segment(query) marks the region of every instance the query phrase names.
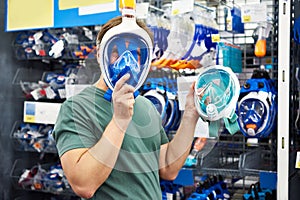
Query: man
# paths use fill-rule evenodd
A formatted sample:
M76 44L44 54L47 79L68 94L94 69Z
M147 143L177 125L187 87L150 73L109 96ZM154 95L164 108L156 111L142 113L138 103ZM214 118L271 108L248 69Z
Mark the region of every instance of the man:
M194 85L192 85L186 99L185 111L175 137L169 142L162 126L160 116L152 103L142 96L134 96L135 87L126 83L133 75L127 73L116 82L112 94L111 102L105 98L108 87L102 73L101 78L92 86L87 88L79 94L65 101L61 108L53 134L56 142L62 166L66 176L74 192L82 198L91 199L117 199L158 200L162 198L160 188L159 179L172 180L176 178L189 153L194 136L195 127L199 116L194 105ZM108 30L122 23L122 17L116 17L105 24L97 36L97 54L98 62L102 52L99 45L103 37ZM144 24L137 21L139 26L151 34Z

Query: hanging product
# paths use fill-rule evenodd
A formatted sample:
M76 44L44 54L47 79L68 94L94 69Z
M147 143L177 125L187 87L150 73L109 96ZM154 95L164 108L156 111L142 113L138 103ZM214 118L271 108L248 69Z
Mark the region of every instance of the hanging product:
M202 68L197 78L195 86L195 97L194 95L195 104L201 118L206 121L209 121L209 131L210 137L218 137L218 130L220 126L220 119L224 119L225 125L228 131L232 134L236 133L239 129L236 119L237 119L235 112L236 103L238 99L240 87L238 79L229 67L226 67L218 65L216 65Z
M135 1L126 1L122 10L122 22L116 26L107 31L100 44L100 64L101 70L104 76L104 79L108 87L113 90L116 83L122 76L128 73L130 74L130 79L126 82L133 86L136 90L141 87L142 84L147 76L151 62L152 50L152 42L150 37L147 32L136 23L135 10Z
M164 128L166 132L174 130L177 130L178 128L181 116L181 114L179 108L177 97L177 91L176 80L167 78L166 77L162 79L166 84L166 94L168 101L166 111L166 123L164 124Z
M200 177L200 181L196 184L196 188L195 192L192 193L188 199L189 200L200 200L215 199L219 199L226 200L231 198L231 197L226 184L224 181L224 179L221 175L217 176L213 176L203 175L204 176Z
M294 24L293 31L293 35L294 41L298 44L300 44L300 17L299 17L295 19Z
M242 73L242 51L240 46L227 42L219 42L217 48L218 48L217 55L217 64L224 66L229 67L236 73Z
M260 23L254 31L252 37L254 38L258 37L257 38L255 45L254 53L256 57L263 57L266 55L267 49L266 42L267 44L267 39L271 30L272 27L271 20L269 19L264 22Z
M150 90L143 95L143 96L150 100L154 105L159 113L160 113L162 121L162 125L164 126L167 120L166 109L167 111L168 105L168 101L167 96L157 90Z
M248 79L241 89L240 95L237 107L238 122L240 127L241 132L247 137L253 137L258 138L267 137L271 133L275 126L277 111L276 94L274 82L268 75L267 72L259 71L255 71L251 79Z

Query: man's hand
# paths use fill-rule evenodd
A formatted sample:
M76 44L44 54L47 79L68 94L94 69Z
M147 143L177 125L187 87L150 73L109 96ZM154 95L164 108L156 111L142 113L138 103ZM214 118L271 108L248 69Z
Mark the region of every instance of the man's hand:
M199 117L199 115L195 106L194 97L194 91L195 83L194 81L190 87L189 92L186 97L186 101L184 113L188 114L187 115L187 116L192 117L196 119L200 118Z
M130 75L126 74L118 80L115 86L112 96L113 106L114 110L113 119L118 127L125 133L128 126L131 120L132 119L135 100L134 99L134 87L131 86L125 83L130 77Z

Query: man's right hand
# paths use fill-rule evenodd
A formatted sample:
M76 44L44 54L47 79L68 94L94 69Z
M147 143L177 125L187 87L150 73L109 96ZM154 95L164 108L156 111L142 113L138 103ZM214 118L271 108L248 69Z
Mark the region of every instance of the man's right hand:
M127 74L123 76L116 82L116 84L114 90L112 94L112 99L114 112L113 115L113 120L115 120L116 125L125 133L128 126L132 118L134 109L134 102L135 104L134 95L134 87L125 83L130 77L130 76L131 75Z

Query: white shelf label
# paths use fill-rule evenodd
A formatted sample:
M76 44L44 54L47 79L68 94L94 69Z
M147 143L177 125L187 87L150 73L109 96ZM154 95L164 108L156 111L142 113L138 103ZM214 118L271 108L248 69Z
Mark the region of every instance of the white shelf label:
M295 168L296 168L300 169L300 152L297 152L296 159Z
M149 7L149 3L145 2L146 3L137 3L136 6L136 18L141 19L147 19L148 15Z
M194 0L181 0L177 1L172 1L172 12L171 10L172 15L177 15L185 13L192 12L194 8Z
M23 121L25 122L32 123L51 124L55 124L57 117L58 116L61 104L59 103L36 102L35 102L25 101L24 104L24 110Z
M242 5L241 10L242 21L243 23L256 22L263 22L267 20L267 5L264 3L260 3L258 4L252 4Z

